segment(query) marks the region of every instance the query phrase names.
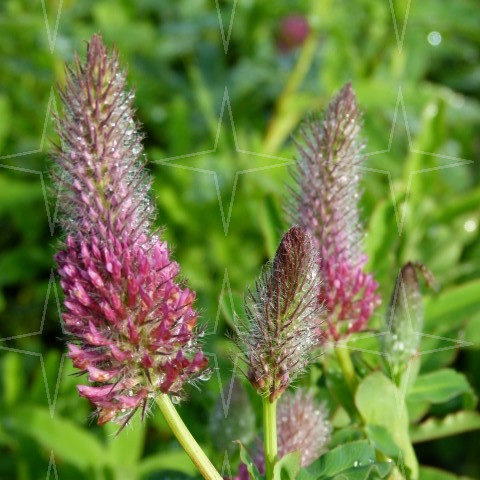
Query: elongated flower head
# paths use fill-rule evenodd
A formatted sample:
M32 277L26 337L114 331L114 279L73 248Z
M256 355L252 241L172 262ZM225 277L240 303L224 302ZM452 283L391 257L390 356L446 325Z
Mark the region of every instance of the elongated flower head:
M65 243L56 258L65 296L63 321L72 339L68 346L70 357L77 368L86 373L92 385L78 385L79 392L97 407L100 423L112 420L127 421L139 406L145 407L148 399L162 392L178 397L185 382L197 378L206 364L206 359L197 344L197 314L193 308L194 292L174 282L180 267L170 259L168 247L151 229L154 209L149 198L150 182L141 162L141 140L132 110L133 94L126 90L125 72L121 70L117 52L108 52L99 35L94 35L88 45L86 61L82 63L77 57L72 68L67 68L67 83L61 94L65 110L57 126L62 146L55 149L54 158L58 167L55 174L61 193L62 223L67 235Z
M247 378L260 394L267 396L272 402L279 396L310 360L312 350L315 345L315 332L320 326L322 311L317 299L319 284L318 263L317 256L312 240L304 230L298 227L293 227L283 236L272 264L265 269L253 290L248 291L245 300L246 321L237 324L237 340L247 367Z
M319 253L322 282L319 291L319 298L327 310L327 328L320 332L320 340L338 340L343 336L364 329L380 299L376 292L377 285L372 275L365 273L364 268L367 258L361 248L363 233L359 218L359 191L360 167L363 161L362 153L363 145L359 138L361 120L355 96L351 85L347 84L330 104L322 121L310 120L303 128L303 143L298 145L299 160L293 174L296 184L287 207L287 212L292 220L312 235Z
M418 351L424 319L424 313L422 297L418 274L424 277L426 283L430 286L434 284L434 277L425 266L419 263L409 262L403 266L398 275L387 312L385 324L385 330L381 343L383 352L388 355L390 366L394 375L398 374L412 356Z
M331 435L332 426L328 418L328 412L323 404L318 404L311 394L298 390L295 394L291 393L285 395L279 400L277 415L278 455L279 459L291 452L299 451L301 455L301 467L307 467L325 451ZM252 458L262 476L265 472L265 461L263 443L257 438ZM244 464L241 464L236 480L248 480L248 473Z

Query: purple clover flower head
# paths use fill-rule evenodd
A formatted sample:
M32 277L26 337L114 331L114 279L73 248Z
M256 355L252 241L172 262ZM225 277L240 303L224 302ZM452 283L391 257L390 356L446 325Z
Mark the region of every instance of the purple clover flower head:
M265 269L253 290L249 290L245 298L245 306L246 320L237 324L237 342L247 369L246 376L255 389L262 395L267 396L271 402L278 398L281 394L310 361L312 351L315 346L315 332L321 326L322 308L317 299L320 279L319 275L317 254L310 236L300 227L292 227L283 237L278 248L272 264Z
M303 145L297 145L300 157L293 175L297 185L292 194L292 199L286 208L293 221L308 231L314 239L319 253L322 282L319 291L319 300L325 305L327 312L327 328L319 332L320 341L337 340L351 333L364 330L374 310L380 304L380 298L376 291L378 286L372 275L363 271L368 258L362 251L363 230L359 219L359 193L360 167L363 161L362 151L363 145L359 138L361 118L353 90L349 82L330 103L323 121L310 120L303 128Z
M126 90L125 72L121 70L117 51L107 51L100 36L94 35L88 45L86 61L82 63L77 57L73 66L67 69L67 83L61 94L64 110L57 127L63 146L55 148L54 157L58 168L54 174L61 190L63 214L62 223L67 235L66 242L56 258L65 298L64 324L72 339L67 347L74 366L86 373L91 385L78 385L80 395L90 400L97 408L99 424L112 420L126 423L140 405L145 410L148 399L161 392L179 396L185 383L199 377L208 362L197 343L197 314L193 307L195 293L175 282L180 266L170 259L167 244L151 231L154 210L149 198L150 183L140 158L142 147L137 125L133 117L133 94Z
M307 38L311 29L308 21L305 16L298 14L292 14L283 18L280 23L277 34L277 47L282 52L288 52L297 47L301 46Z
M291 393L284 395L279 401L277 414L278 454L279 459L291 452L299 451L301 455L301 467L307 467L320 456L324 453L331 436L332 426L328 418L328 413L324 404L318 404L312 394L299 390L295 394ZM261 475L265 475L265 461L263 443L257 437L252 458ZM248 480L248 472L245 464L240 464L237 475L233 480Z

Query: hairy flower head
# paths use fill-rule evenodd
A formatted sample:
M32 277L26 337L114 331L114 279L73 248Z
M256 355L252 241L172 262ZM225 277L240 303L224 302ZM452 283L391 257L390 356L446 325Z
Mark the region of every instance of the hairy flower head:
M363 233L359 217L359 184L363 145L359 138L361 119L352 86L348 83L331 102L322 121L310 120L303 128L303 143L298 145L299 160L293 174L296 183L287 210L291 219L311 234L318 248L322 283L319 290L319 298L327 310L327 328L319 333L321 340L338 340L344 335L364 329L380 299L376 292L378 286L372 275L365 273L364 268L367 258L361 248Z
M185 382L196 378L206 365L206 359L197 344L197 314L193 307L195 293L174 282L180 267L170 259L168 247L151 229L154 209L149 198L150 183L140 158L142 150L138 126L133 117L133 94L126 89L125 72L121 70L117 51L107 51L100 36L94 35L88 45L85 63L76 58L73 67L67 69L67 83L61 94L65 110L57 125L62 147L56 148L53 156L58 167L54 175L61 191L62 223L67 235L66 242L56 258L65 296L63 321L70 336L69 354L75 366L87 374L91 385L78 385L79 392L97 407L99 424L113 419L126 422L139 406L145 408L147 400L160 392L180 395Z
M278 457L281 458L290 452L299 451L301 455L301 467L307 467L325 451L331 435L332 426L328 418L328 413L324 404L318 404L312 394L299 390L295 393L288 393L279 400L277 416L278 450ZM265 470L265 461L263 443L257 438L252 458L260 473L264 476ZM239 472L235 480L248 480L248 473L243 463L239 468Z
M322 309L318 302L319 277L317 256L312 240L304 230L298 227L293 227L283 236L272 264L265 268L254 289L247 292L245 299L246 320L237 325L237 341L247 368L247 377L256 390L273 402L310 361L312 349L315 345L315 332L320 326Z
M288 453L295 451L300 451L301 455L301 463L303 467L308 466L323 453L329 440L332 428L328 418L328 412L323 404L317 404L312 395L299 389L295 394L291 393L282 397L279 403L277 415L277 422L279 457L282 457Z

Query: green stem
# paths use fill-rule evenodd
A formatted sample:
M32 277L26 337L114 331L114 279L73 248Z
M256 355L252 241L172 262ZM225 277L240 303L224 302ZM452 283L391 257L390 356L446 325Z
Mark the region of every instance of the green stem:
M291 108L291 104L296 105L294 97L310 68L315 55L318 37L316 33L311 33L304 43L299 56L295 65L287 80L286 84L276 103L274 116L272 118L267 129L263 144L262 151L270 153L275 153L294 126L303 110ZM290 105L290 109L286 108Z
M265 466L266 476L266 480L273 480L273 470L277 457L277 435L276 412L276 399L274 402L270 402L268 398L263 398L263 416L264 438Z
M335 348L336 355L341 368L345 379L351 391L354 392L357 386L357 381L355 372L354 368L348 349L345 345L337 344Z
M172 431L183 448L203 476L207 480L223 480L221 476L210 461L196 441L182 420L167 394L161 394L156 398L156 402L165 418Z

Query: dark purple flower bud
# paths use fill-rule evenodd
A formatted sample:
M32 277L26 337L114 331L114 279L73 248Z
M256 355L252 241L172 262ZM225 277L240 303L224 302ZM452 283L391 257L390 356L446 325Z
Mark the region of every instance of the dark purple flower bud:
M245 306L246 320L237 324L237 341L247 368L246 374L250 382L260 394L267 396L272 403L288 386L310 361L312 351L315 345L315 331L321 326L322 308L318 301L319 278L318 269L318 260L312 240L304 230L298 227L293 227L283 236L272 264L265 269L253 290L249 290L245 298Z
M69 348L69 354L75 366L88 373L92 386L79 385L79 393L90 400L97 408L100 423L112 420L127 422L137 408L161 392L179 396L185 383L197 379L208 362L197 344L198 334L196 329L197 315L193 307L194 293L176 283L178 265L170 260L168 247L157 235L150 233L154 210L149 197L150 181L143 167L141 139L133 114L133 94L126 89L125 73L120 67L117 51L107 51L100 36L94 35L88 45L86 62L81 62L77 57L73 66L67 69L67 83L61 94L65 113L58 120L58 130L62 143L54 153L57 169L55 176L61 190L62 223L67 235L63 248L56 256L65 297L64 324L72 338Z
M307 19L302 15L296 14L298 15L290 15L282 19L279 25L277 36L277 46L280 51L287 52L303 44L310 32L310 26Z
M367 257L362 251L363 232L359 217L359 192L360 166L363 161L362 151L363 145L359 139L361 120L352 86L348 83L330 104L323 121L311 120L303 128L303 145L297 145L300 157L293 175L297 185L292 194L292 201L286 206L291 219L307 230L313 237L319 253L322 282L319 292L319 300L324 303L327 311L327 328L319 333L320 340L338 340L344 336L364 329L374 310L381 300L376 291L378 286L372 275L363 272Z

